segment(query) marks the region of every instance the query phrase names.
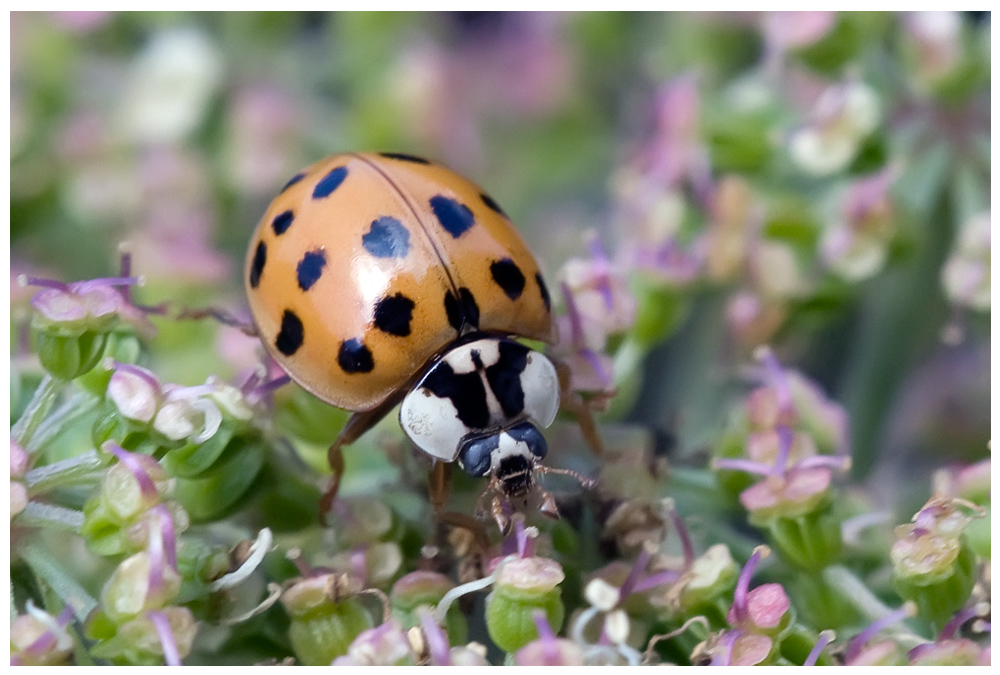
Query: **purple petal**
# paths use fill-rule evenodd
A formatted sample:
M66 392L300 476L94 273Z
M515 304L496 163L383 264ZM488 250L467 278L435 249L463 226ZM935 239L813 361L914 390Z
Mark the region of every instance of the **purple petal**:
M728 632L723 635L721 642L723 649L722 651L714 655L709 665L714 666L727 666L732 665L732 655L737 639L742 635L742 631L737 629Z
M418 611L422 627L431 659L434 665L443 666L448 666L452 665L450 654L450 646L447 636L440 626L433 619L433 615L427 611Z
M642 546L636 560L633 564L628 575L620 588L620 597L622 601L630 595L635 589L636 584L644 573L650 558L650 554L646 546Z
M173 633L167 616L161 611L150 611L146 614L154 626L160 639L166 663L169 666L178 666L182 665L179 653Z
M782 366L770 348L764 347L758 351L758 358L763 362L770 384L774 389L776 393L780 409L784 412L792 411L794 407L790 388L786 374Z
M690 568L696 558L692 541L684 523L676 509L672 501L670 501L667 507L671 520L681 540L685 563L685 568Z
M835 633L831 630L823 630L820 634L817 642L803 663L802 666L815 666L819 657L828 644L835 638Z
M784 425L780 425L775 429L779 439L778 452L772 474L778 476L784 475L788 462L788 460L793 443L794 435L791 429Z
M850 663L856 660L865 646L879 631L888 626L899 622L913 615L914 607L909 602L898 609L890 612L872 623L850 641L846 654L846 662Z
M734 594L734 601L732 607L735 618L737 624L745 624L749 619L747 599L750 580L755 569L758 563L763 556L766 549L758 546L754 550L752 554L740 573Z
M167 562L174 571L178 571L178 567L176 551L176 533L172 516L164 504L159 504L151 510L159 515L160 534L165 552Z
M155 483L143 467L141 462L136 455L125 450L113 442L108 441L101 447L106 451L114 455L133 475L139 484L143 497L148 499L154 497L158 494Z
M721 458L713 460L712 464L715 468L728 470L739 471L760 475L769 476L774 474L774 467L753 460L738 458Z

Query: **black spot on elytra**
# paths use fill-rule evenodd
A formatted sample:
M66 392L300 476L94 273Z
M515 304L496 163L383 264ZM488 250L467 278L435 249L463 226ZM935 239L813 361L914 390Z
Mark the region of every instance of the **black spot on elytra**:
M505 217L508 217L501 207L488 195L484 193L481 193L480 196L485 205L495 212Z
M388 216L384 216L372 222L367 233L362 236L362 246L372 255L379 258L404 258L409 251L410 235L405 226L397 219Z
M256 289L259 285L262 272L266 263L267 251L266 244L260 240L255 251L249 274L249 283L252 288Z
M457 238L474 225L475 221L472 211L465 205L453 199L440 195L430 198L430 204L435 215L442 226L453 238Z
M301 319L291 310L285 310L282 319L280 331L275 341L275 346L280 352L286 356L291 356L302 346L304 338L303 325Z
M291 210L287 210L274 217L271 224L275 235L281 235L285 233L293 222L294 216L293 212Z
M338 363L343 371L349 374L362 373L370 372L374 367L374 361L370 351L359 339L350 339L342 342L338 354Z
M535 274L535 279L538 285L540 294L543 302L547 311L551 311L551 300L549 292L540 272Z
M462 286L457 297L450 290L446 293L444 301L446 313L449 323L455 330L461 332L463 325L478 328L480 315L478 306L470 290Z
M383 157L425 165L430 165L429 161L420 157L404 153L382 152L379 155Z
M305 177L305 173L300 172L292 177L282 188L281 191L282 193L292 186L301 181Z
M308 291L319 279L326 264L326 256L323 250L317 249L306 253L298 264L297 269L297 279L299 287L304 291Z
M402 294L398 293L392 296L386 296L379 300L375 306L374 313L374 324L381 331L388 334L404 337L410 335L411 329L412 311L415 305L414 301Z
M318 199L325 198L338 188L347 176L348 170L346 166L341 166L331 170L328 174L318 182L313 191L313 198Z
M515 262L509 258L506 258L492 263L490 268L493 279L497 284L511 300L517 300L522 294L525 284L525 277Z
M455 407L460 422L473 429L481 429L488 426L490 418L483 381L478 372L457 374L446 361L442 361L430 371L421 384L421 386L432 392L436 397L449 399Z
M510 341L502 341L498 343L499 355L498 361L485 369L487 380L497 399L505 415L510 418L520 415L524 408L524 393L520 377L526 366L529 349L521 344Z

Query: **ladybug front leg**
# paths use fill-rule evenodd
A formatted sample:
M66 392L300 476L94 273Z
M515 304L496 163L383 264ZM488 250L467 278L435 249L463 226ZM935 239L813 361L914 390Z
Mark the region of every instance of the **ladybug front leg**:
M439 461L435 461L429 473L428 481L429 495L430 501L436 516L442 513L450 495L451 481L451 464Z

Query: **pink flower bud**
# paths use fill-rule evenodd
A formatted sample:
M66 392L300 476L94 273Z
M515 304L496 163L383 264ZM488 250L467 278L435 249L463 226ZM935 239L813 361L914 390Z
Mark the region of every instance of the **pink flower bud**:
M108 396L124 417L140 422L147 423L153 419L160 401L160 383L153 373L146 369L137 366L125 364L119 364L109 382L107 392Z

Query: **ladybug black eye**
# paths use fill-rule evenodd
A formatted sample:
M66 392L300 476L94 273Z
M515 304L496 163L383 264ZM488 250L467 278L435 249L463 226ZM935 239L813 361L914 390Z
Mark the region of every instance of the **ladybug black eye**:
M535 426L526 422L513 427L505 432L509 435L516 441L525 443L533 455L539 459L543 459L547 454L547 443L545 439Z
M492 463L492 452L498 447L499 441L497 435L475 439L466 443L460 451L457 460L460 466L470 475L479 477L488 476Z

